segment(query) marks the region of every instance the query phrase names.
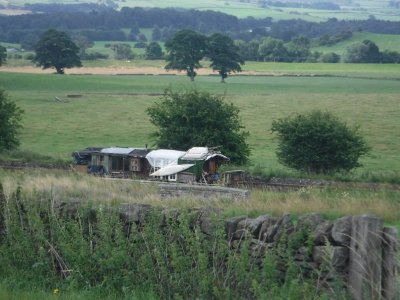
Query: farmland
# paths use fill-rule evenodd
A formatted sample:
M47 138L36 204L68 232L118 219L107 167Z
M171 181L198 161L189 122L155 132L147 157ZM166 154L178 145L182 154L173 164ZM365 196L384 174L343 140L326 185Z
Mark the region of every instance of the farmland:
M369 1L367 0L353 1L345 5L341 1L337 2L342 5L340 10L321 10L309 8L291 7L276 7L267 5L263 6L262 1L212 0L193 1L183 0L168 1L152 0L147 1L125 0L123 1L114 1L114 3L119 9L123 7L157 7L161 8L172 7L179 7L188 9L207 10L211 10L218 11L236 16L240 18L244 18L250 16L257 18L271 17L275 20L300 19L316 22L325 21L330 18L345 19L349 20L358 19L368 19L372 14L375 18L383 20L396 21L400 20L399 10L389 6L389 1ZM30 4L39 3L54 3L54 1L46 0L35 1L15 0L12 4L23 8L24 3L30 2ZM10 14L27 13L27 11L14 8L0 10L4 14ZM63 0L56 3L72 4L76 4L80 1L75 1ZM85 3L95 3L100 1L88 0ZM8 4L9 1L2 0L0 4ZM299 1L280 1L283 2L301 2Z
M102 75L74 75L58 76L50 74L29 74L0 72L0 81L2 86L13 100L25 110L23 131L21 137L21 149L62 159L69 159L70 152L89 146L107 146L112 145L142 147L146 144L153 144L149 136L155 129L150 123L145 111L162 94L164 89L183 90L195 88L225 95L225 99L240 107L243 124L250 133L249 142L252 148L252 163L264 169L282 169L275 156L276 142L270 132L271 122L275 119L317 108L334 112L351 125L359 125L361 133L365 136L372 149L371 154L362 160L364 167L359 169L360 174L371 173L385 175L397 174L400 167L398 155L400 137L398 96L400 92L398 81L399 67L395 65L361 65L352 74L348 68L356 66L339 64L340 69L329 69L329 65L314 64L324 76L236 76L228 77L228 84L220 84L217 76L198 76L193 84L184 76L169 75L159 76L129 75L122 76ZM277 66L287 66L285 74L297 75L304 64L277 64L258 64L258 70L277 72ZM358 72L360 78L344 77ZM65 101L59 102L54 100L56 96ZM343 77L330 77L337 74Z

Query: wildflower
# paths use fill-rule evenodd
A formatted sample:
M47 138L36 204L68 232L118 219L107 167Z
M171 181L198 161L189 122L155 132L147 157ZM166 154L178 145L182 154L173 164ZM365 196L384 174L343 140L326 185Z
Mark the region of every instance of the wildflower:
M57 288L55 288L54 290L53 288L53 293L54 295L58 295L60 292L61 291Z

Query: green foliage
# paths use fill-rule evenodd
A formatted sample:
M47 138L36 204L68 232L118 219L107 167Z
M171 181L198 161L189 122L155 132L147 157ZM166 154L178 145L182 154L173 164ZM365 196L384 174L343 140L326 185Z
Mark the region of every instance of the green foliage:
M233 163L242 164L247 162L250 152L249 146L246 142L248 133L242 130L244 128L239 118L239 108L232 104L228 104L223 101L223 97L214 95L207 92L202 92L194 90L183 93L166 90L163 97L156 103L147 109L150 120L159 130L155 133L157 147L164 148L186 150L194 146L199 146L218 147L223 153L229 157Z
M130 45L125 43L118 43L120 44L115 44L111 45L111 49L114 51L115 55L115 59L120 60L129 60L134 58L134 54L133 53Z
M264 61L284 61L288 60L288 55L289 57L288 51L284 45L282 40L275 39L271 37L268 37L261 42L258 48L258 56Z
M364 139L360 134L357 127L351 128L332 113L315 110L307 114L299 114L293 117L289 117L273 121L272 126L272 132L276 133L278 138L279 143L277 153L278 158L281 163L289 167L311 173L324 174L337 172L342 170L347 171L360 166L359 158L370 150Z
M23 110L16 105L15 103L8 99L7 95L4 90L0 89L0 125L1 123L0 132L0 151L5 150L11 150L16 149L19 145L19 141L18 136L19 132L22 127L21 122L22 118Z
M241 67L240 65L244 64L244 60L241 57L238 52L238 48L230 37L223 35L219 33L214 33L208 40L207 55L211 61L211 65L212 69L218 71L221 77L221 81L224 82L224 79L228 77L231 72L241 72Z
M351 45L347 48L343 58L344 62L349 63L377 63L381 61L381 57L378 46L373 42L369 40L365 40L360 43L355 43Z
M166 59L167 63L164 69L173 69L186 71L188 77L193 81L196 75L195 69L201 68L200 60L204 58L206 52L207 44L207 38L203 35L189 29L185 29L178 32L170 39L165 43L165 47L167 51Z
M250 240L239 241L234 245L227 243L222 221L213 220L213 231L207 236L200 230L199 215L194 211L183 210L178 214L173 211L165 214L162 219L160 209L155 209L145 216L140 223L123 223L115 209L107 205L91 206L74 206L70 202L58 207L51 195L43 193L27 194L20 188L5 201L5 226L0 244L0 253L2 260L0 267L0 296L4 284L17 295L19 291L33 290L35 295L42 291L52 294L57 289L59 294L51 296L66 299L76 295L88 293L103 299L168 299L318 299L322 294L317 288L316 282L302 277L301 269L291 261L283 245L275 250L262 250L261 256L255 257L250 249ZM0 200L3 195L0 184Z
M35 51L36 55L33 61L44 69L54 67L58 74L64 74L64 69L74 67L81 67L81 62L79 56L79 49L76 45L71 39L65 32L58 31L54 29L50 29L43 33L39 41L35 46Z
M6 48L0 45L0 66L4 64L6 60L7 56L7 53Z
M146 46L145 55L145 59L150 60L161 59L163 55L161 46L156 42L151 42Z
M329 53L322 54L319 60L324 63L338 63L340 60L340 56L333 52L329 52Z

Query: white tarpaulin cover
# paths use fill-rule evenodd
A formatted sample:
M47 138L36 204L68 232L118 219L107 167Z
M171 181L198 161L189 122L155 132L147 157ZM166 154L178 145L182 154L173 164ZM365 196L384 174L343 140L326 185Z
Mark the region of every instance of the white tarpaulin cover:
M182 159L187 160L200 160L205 159L209 152L208 149L208 147L193 147L187 151L183 157L182 155Z
M188 169L193 166L195 165L193 164L185 164L181 165L170 165L162 168L151 174L149 175L152 176L166 176L178 173Z
M158 149L160 150L154 150L147 154L146 158L150 164L153 168L162 168L171 164L176 165L178 164L178 159L183 156L186 152L174 150Z

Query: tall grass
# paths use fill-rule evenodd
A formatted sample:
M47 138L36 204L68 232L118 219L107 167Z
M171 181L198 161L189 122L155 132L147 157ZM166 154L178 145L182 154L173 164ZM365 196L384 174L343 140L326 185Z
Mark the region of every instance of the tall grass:
M196 216L185 210L176 218L160 219L159 211L155 210L139 224L132 223L127 231L127 223L122 223L113 207L109 205L89 203L79 206L77 210L66 216L54 209L58 200L53 195L39 191L29 192L20 186L11 192L9 184L5 194L0 187L1 210L3 218L1 223L0 252L2 259L0 266L0 295L15 295L9 290L15 290L17 295L25 296L27 290L34 290L33 297L47 297L50 293L72 297L83 292L83 296L115 299L136 298L186 299L191 298L214 299L247 299L252 298L267 299L324 299L325 291L317 288L314 276L302 276L302 268L289 259L295 245L282 238L282 247L266 252L264 256L254 256L250 251L250 241L243 241L235 246L226 242L222 225L217 220L213 232L207 236L202 233L196 220ZM336 297L343 298L341 293Z
M321 212L331 219L345 215L354 215L366 213L372 213L382 218L388 223L399 226L400 214L400 192L386 187L375 190L357 187L343 188L304 188L287 192L282 192L258 189L251 190L250 198L245 200L215 199L207 199L195 197L189 197L164 199L159 196L157 184L135 182L128 180L114 180L79 174L45 170L47 171L31 171L27 172L17 171L0 173L0 180L3 184L5 194L10 197L18 186L22 186L27 194L38 193L51 197L56 201L66 200L75 202L98 203L115 206L121 203L143 203L158 206L167 206L176 208L211 207L222 209L227 216L247 215L256 216L264 213L279 216L285 213L296 215L312 212Z

